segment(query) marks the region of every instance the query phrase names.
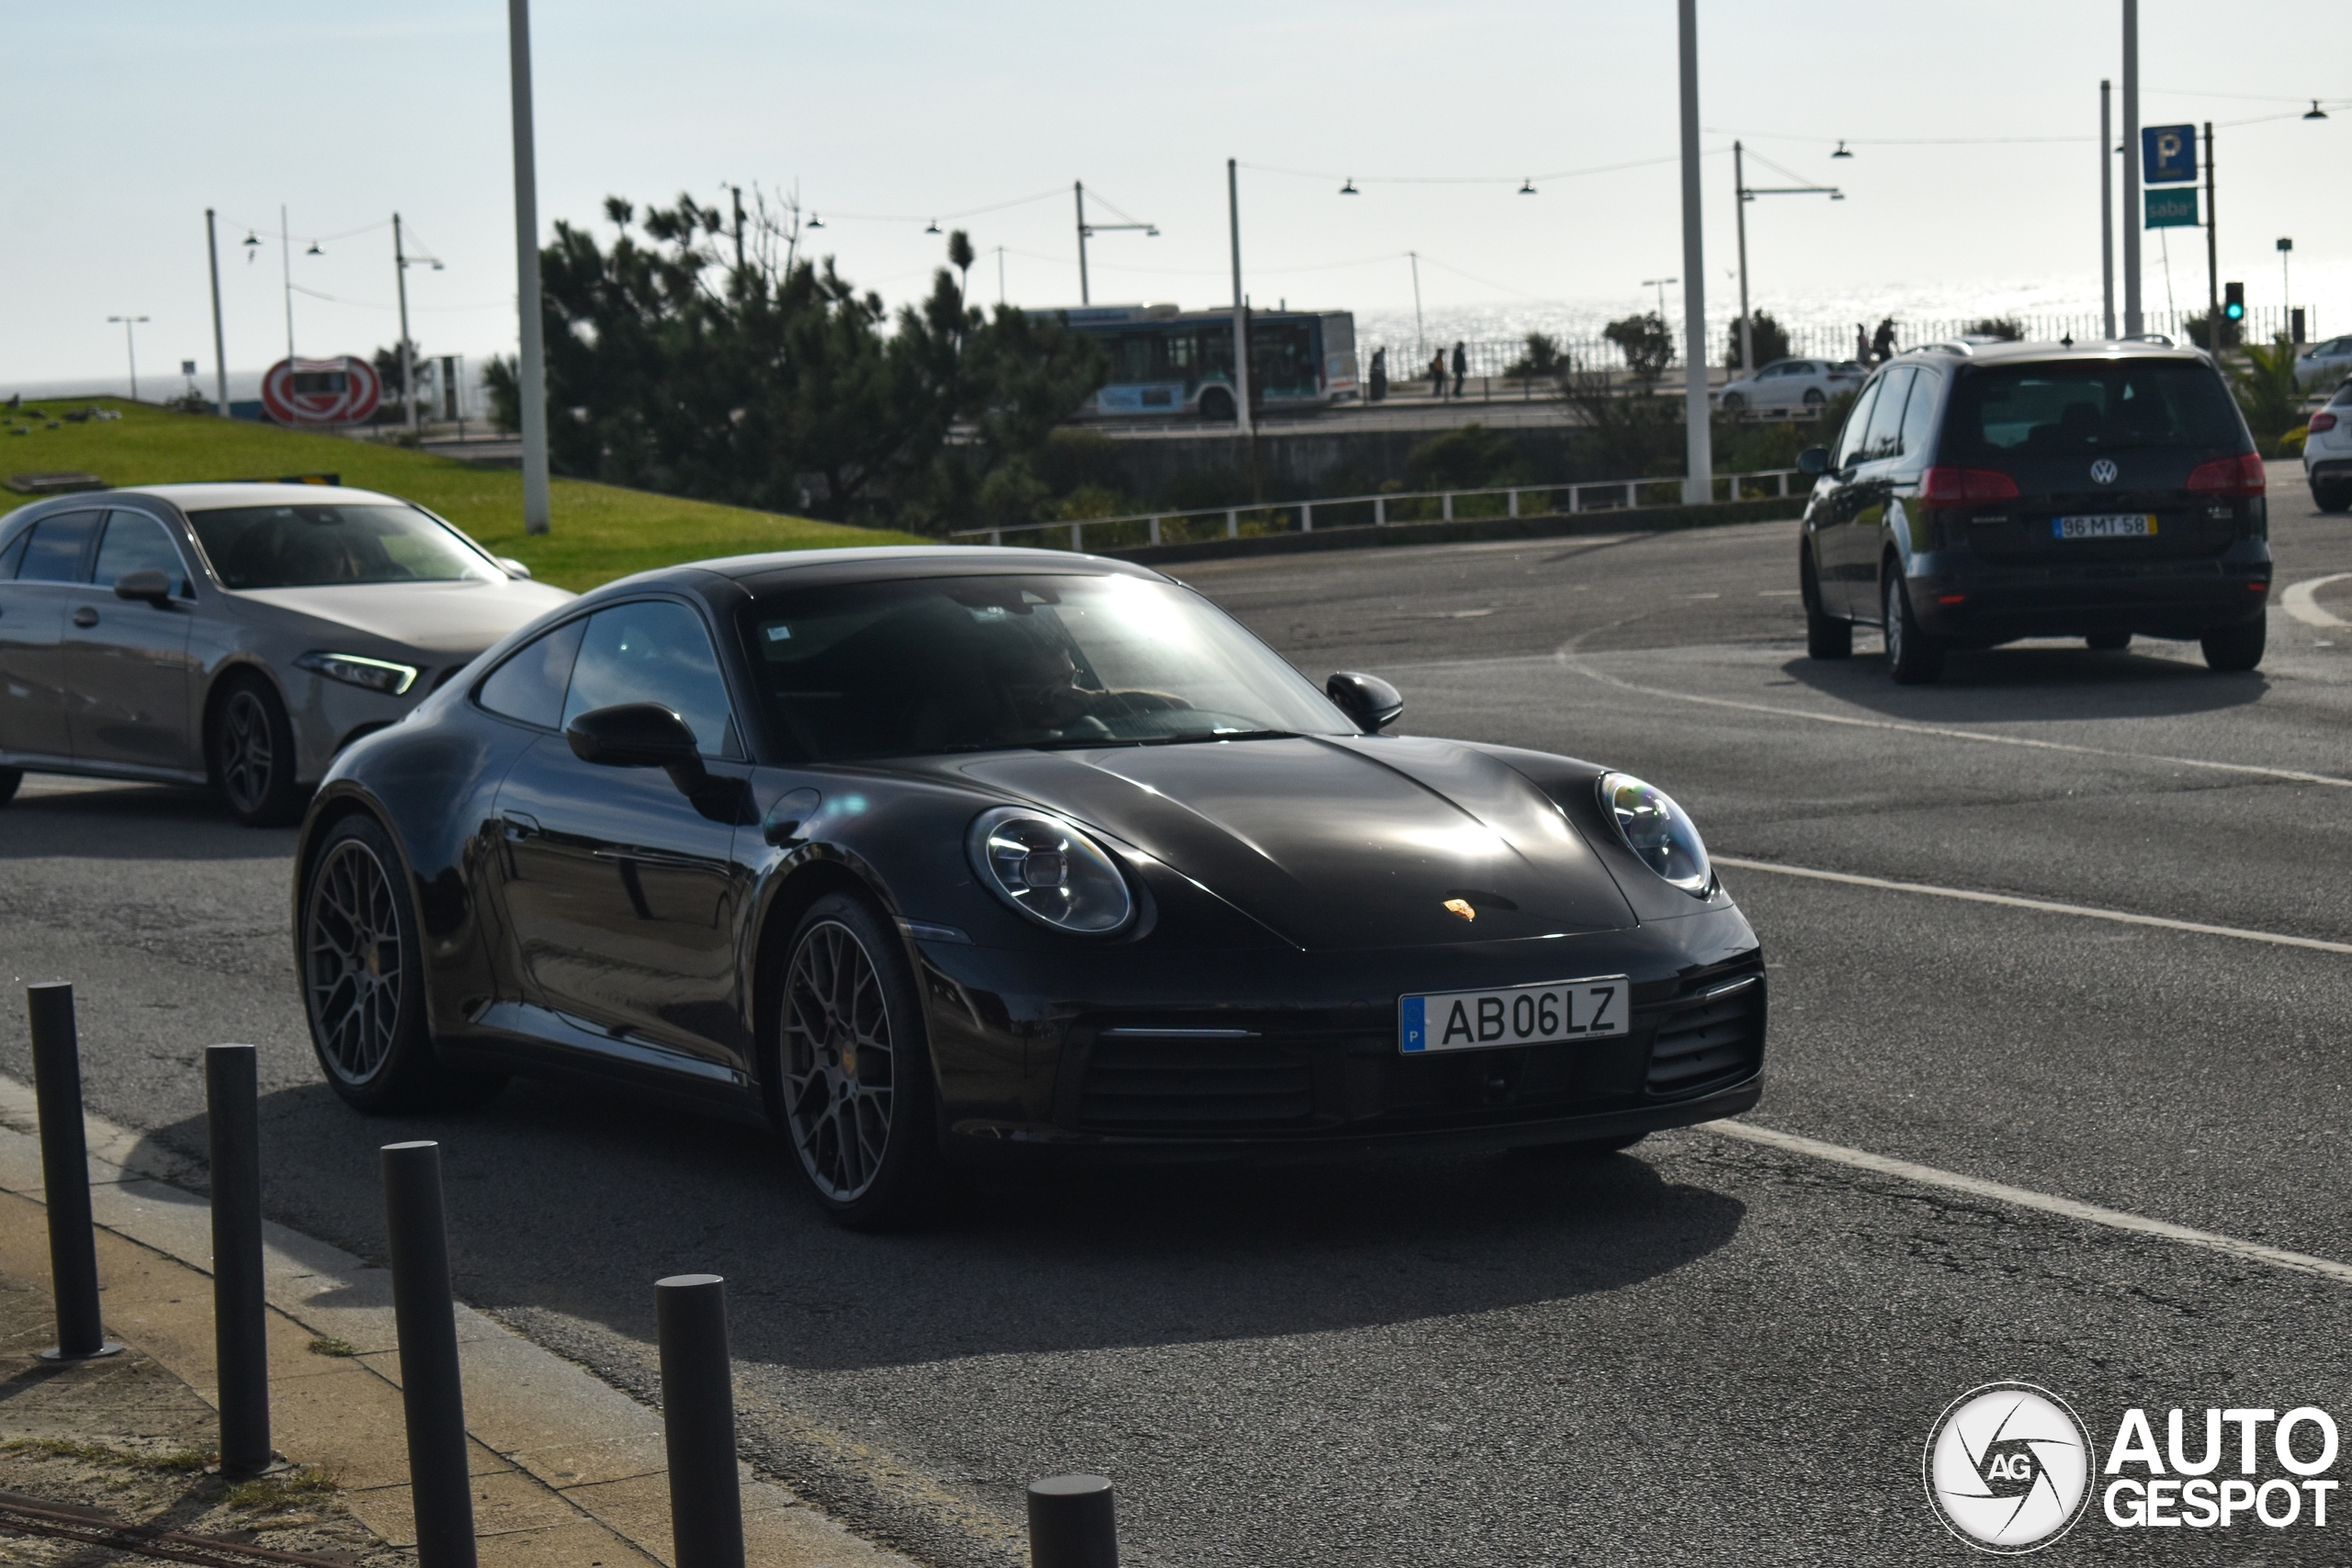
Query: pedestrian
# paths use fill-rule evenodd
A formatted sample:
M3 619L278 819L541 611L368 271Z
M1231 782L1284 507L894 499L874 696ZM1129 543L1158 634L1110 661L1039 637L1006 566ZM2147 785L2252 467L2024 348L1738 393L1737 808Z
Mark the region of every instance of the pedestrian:
M1872 343L1873 355L1882 362L1889 360L1894 356L1895 349L1895 332L1894 321L1890 318L1883 318L1878 328Z
M1434 397L1441 400L1446 399L1447 371L1444 351L1441 349L1433 355L1429 369L1431 379Z
M1856 363L1866 367L1871 363L1871 352L1869 333L1864 324L1856 323Z
M1374 351L1371 361L1368 401L1376 402L1385 399L1387 386L1387 375L1385 347Z
M1458 340L1453 350L1453 370L1454 380L1453 393L1456 398L1462 397L1467 367L1466 346L1464 342Z

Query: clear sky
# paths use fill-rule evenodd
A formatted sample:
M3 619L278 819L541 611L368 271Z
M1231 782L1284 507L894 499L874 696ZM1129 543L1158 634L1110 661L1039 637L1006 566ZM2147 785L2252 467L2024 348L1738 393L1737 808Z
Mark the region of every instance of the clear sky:
M1227 299L1225 158L1242 159L1243 255L1252 299L1380 312L1411 309L1410 249L1431 310L1556 300L1613 310L1656 301L1641 280L1680 272L1678 175L1671 162L1567 176L1676 152L1675 8L1670 0L1527 4L1515 0L1203 0L1189 6L772 0L537 0L540 216L601 225L602 198L721 200L725 182L797 190L826 224L813 238L854 280L896 301L922 290L943 253L926 220L967 226L983 254L973 293L994 300L997 256L1014 303L1076 300L1071 180L1162 231L1096 238L1094 299L1208 304ZM119 374L123 313L140 314L142 371L211 363L202 212L220 209L229 364L254 369L281 355L287 339L274 231L280 202L291 212L297 344L304 354L365 353L395 340L390 212L446 267L411 272L413 331L427 353L506 351L514 336L505 6L497 0L403 0L403 4L14 0L0 8L1 214L0 384ZM1702 118L1711 151L1736 136L1804 180L1842 185L1849 200L1781 197L1749 208L1757 304L1949 297L1954 314L2002 291L2097 305L2097 83L2120 72L2116 0L1827 0L1807 6L1701 0ZM2293 235L2296 294L2338 332L2352 322L2352 6L2143 0L2143 118L2221 122L2222 267L2263 305L2281 298L2276 237ZM1732 308L1732 174L1724 151L1705 163L1711 314ZM2203 299L2202 232L2174 231L2174 285L2184 307ZM2151 235L2148 302L2165 298ZM2299 118L2316 95L2334 118ZM1792 183L1751 164L1751 183Z

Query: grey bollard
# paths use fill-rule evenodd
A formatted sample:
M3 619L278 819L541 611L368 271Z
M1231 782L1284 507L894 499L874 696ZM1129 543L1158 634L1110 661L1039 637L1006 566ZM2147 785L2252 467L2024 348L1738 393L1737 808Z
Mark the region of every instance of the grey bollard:
M123 1348L104 1336L92 1216L73 986L69 983L31 984L27 990L59 1344L39 1354L51 1361L71 1361L117 1354Z
M446 1233L439 1145L420 1140L382 1146L380 1153L419 1568L477 1568L468 1448Z
M227 1476L250 1478L273 1465L264 1272L255 1047L229 1043L208 1046L205 1056L211 1192L216 1353L220 1418L220 1469Z
M1032 1568L1116 1568L1118 1555L1113 1483L1105 1477L1072 1473L1033 1481L1027 1490Z
M744 1568L745 1557L723 1278L698 1273L667 1278L656 1282L657 1325L675 1568Z

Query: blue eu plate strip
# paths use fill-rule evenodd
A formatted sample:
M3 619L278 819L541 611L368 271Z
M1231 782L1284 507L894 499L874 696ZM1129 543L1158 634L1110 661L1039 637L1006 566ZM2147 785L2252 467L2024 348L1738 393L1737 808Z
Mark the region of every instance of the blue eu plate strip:
M1400 1047L1403 1052L1419 1052L1426 1049L1425 1021L1425 998L1415 996L1400 998Z

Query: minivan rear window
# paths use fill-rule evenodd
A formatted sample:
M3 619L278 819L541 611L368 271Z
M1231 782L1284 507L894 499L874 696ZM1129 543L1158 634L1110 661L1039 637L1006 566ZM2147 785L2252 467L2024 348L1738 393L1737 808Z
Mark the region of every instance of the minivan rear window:
M1942 449L1957 459L2083 455L2154 447L2238 448L2245 445L2242 425L2230 395L2211 366L2182 360L2084 360L1974 369L1962 378L1952 398Z

